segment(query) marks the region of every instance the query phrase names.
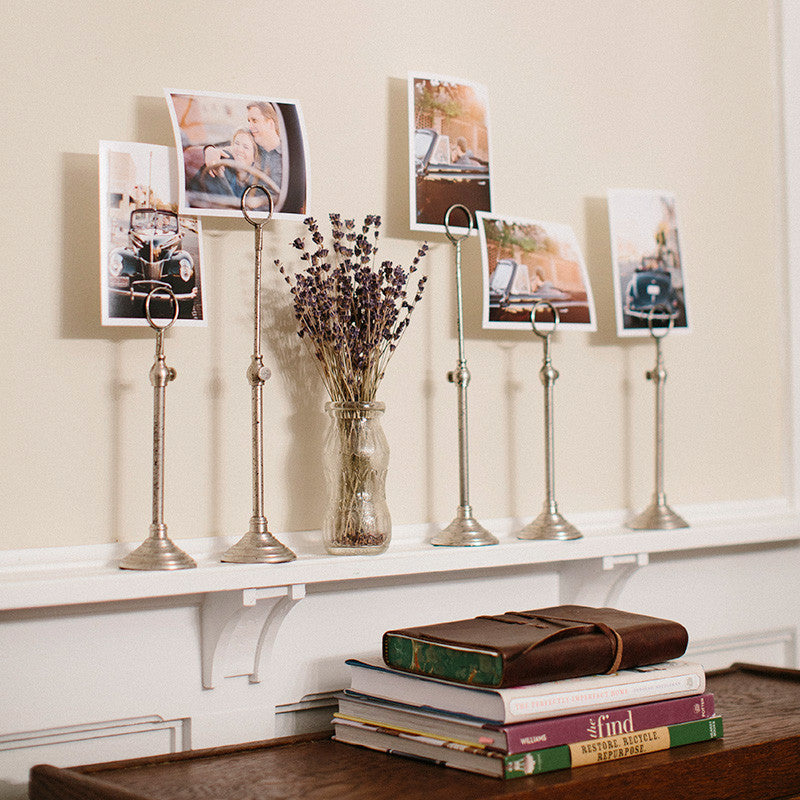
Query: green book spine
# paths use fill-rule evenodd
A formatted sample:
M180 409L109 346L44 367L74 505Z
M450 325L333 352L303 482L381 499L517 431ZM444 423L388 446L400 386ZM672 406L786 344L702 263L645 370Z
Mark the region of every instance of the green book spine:
M384 660L391 667L424 675L429 675L462 683L491 687L499 686L503 676L503 662L499 655L484 651L453 648L441 644L425 642L402 636L387 634L384 638Z
M674 747L720 738L723 734L723 724L722 717L716 716L706 719L698 720L669 726L670 747Z
M627 734L623 734L513 755L504 756L504 778L513 778L614 760L719 738L723 735L722 718L718 716Z
M569 768L571 764L571 756L569 746L563 745L524 753L504 756L504 778L514 778L554 771Z

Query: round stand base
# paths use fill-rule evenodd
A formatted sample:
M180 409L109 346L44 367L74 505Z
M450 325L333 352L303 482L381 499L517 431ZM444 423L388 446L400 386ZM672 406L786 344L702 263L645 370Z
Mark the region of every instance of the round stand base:
M268 530L266 519L253 517L250 524L250 529L239 542L228 549L221 557L221 562L236 563L279 563L291 561L296 559L296 554L277 540Z
M670 530L690 527L688 523L668 506L665 501L655 498L645 510L626 523L626 527L635 530Z
M498 539L491 534L476 520L472 516L471 510L468 506L458 508L457 515L447 527L431 539L431 544L435 546L481 546L498 544Z
M166 526L162 526L164 530L164 536L152 535L137 548L121 560L119 564L120 569L143 570L173 570L197 567L196 561L174 544L165 534Z
M543 539L552 540L569 540L582 538L582 534L557 511L555 507L553 509L547 508L540 513L537 517L517 533L517 538L525 540Z

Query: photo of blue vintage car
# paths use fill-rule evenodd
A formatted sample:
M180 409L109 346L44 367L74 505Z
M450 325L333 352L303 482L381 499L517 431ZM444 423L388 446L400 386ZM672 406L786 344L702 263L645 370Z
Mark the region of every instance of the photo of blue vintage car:
M688 320L685 271L680 249L675 197L664 191L632 189L609 189L608 194L608 206L614 273L615 307L618 336L647 336L651 327L668 327L675 330L688 331Z
M112 250L109 255L108 267L109 277L109 292L120 299L127 298L130 302L143 301L154 288L161 286L172 290L179 305L180 315L184 318L191 315L193 304L198 292L194 261L190 253L181 248L183 233L178 215L171 210L150 208L138 208L131 211L126 245Z
M663 267L657 257L642 257L641 265L635 269L628 282L623 298L623 310L630 322L641 320L646 322L650 319L661 321L671 318L675 320L682 312L682 303L678 292L674 286L671 271Z

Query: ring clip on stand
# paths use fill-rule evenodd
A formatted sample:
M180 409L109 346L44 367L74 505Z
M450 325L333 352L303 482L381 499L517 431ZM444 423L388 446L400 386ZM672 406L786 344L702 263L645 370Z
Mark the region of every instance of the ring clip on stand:
M269 532L267 521L263 514L264 500L263 473L263 385L270 376L270 370L264 366L261 351L261 275L263 240L263 227L272 218L273 208L272 196L263 185L257 184L246 188L242 194L240 206L244 219L254 227L255 235L254 331L254 350L246 375L252 389L252 445L253 511L248 532L222 555L221 561L236 563L279 563L293 560L297 557L292 551L281 543ZM250 194L258 190L262 191L269 201L269 211L266 218L260 220L252 218L246 204Z
M560 321L558 311L550 301L538 301L534 306L531 313L531 322L534 333L543 340L543 362L539 374L544 387L545 447L545 461L546 497L542 511L536 518L518 532L517 538L526 540L531 539L566 540L581 538L582 534L558 512L554 488L554 445L553 410L553 386L560 374L552 365L549 348L550 338L555 331ZM538 329L536 320L537 310L548 307L553 315L552 327L545 331Z
M459 442L460 502L456 516L449 525L430 540L434 546L477 546L498 544L498 540L481 525L473 516L469 500L468 430L467 411L467 387L471 377L467 365L464 343L462 290L461 281L461 241L468 237L473 227L472 213L463 205L457 204L448 208L444 220L446 235L455 248L456 276L457 316L459 356L457 369L448 373L448 381L456 384L458 391L458 426ZM467 216L468 224L466 233L456 237L450 230L450 216L455 209L461 209Z
M145 302L145 313L148 323L156 332L156 342L155 361L149 372L150 381L154 388L153 459L153 515L148 538L137 548L120 561L119 567L123 569L140 570L171 570L197 567L196 562L168 538L166 526L163 521L164 511L164 450L165 428L165 392L167 383L175 379L176 371L165 363L163 336L165 330L172 326L178 317L179 307L172 289L168 286L157 286L148 293ZM173 317L164 325L157 324L151 316L150 303L157 293L164 293L173 305Z
M648 324L649 332L655 343L656 351L656 361L654 369L646 373L646 378L653 381L655 385L655 491L650 505L625 525L635 530L669 530L689 527L688 523L667 505L664 488L664 384L667 378L667 372L664 366L661 345L661 341L672 329L674 322L674 316L666 306L656 306L648 313ZM654 329L653 323L659 309L663 312L659 318L668 320L668 325ZM663 330L661 334L656 334L655 330Z

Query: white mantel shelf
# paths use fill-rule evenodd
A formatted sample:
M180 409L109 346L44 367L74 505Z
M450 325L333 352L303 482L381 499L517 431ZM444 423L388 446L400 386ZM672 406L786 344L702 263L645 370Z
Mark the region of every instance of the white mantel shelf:
M800 515L787 509L781 502L759 501L734 507L675 508L691 522L691 528L668 531L631 531L620 524L622 515L574 515L569 518L583 533L582 539L567 541L520 541L513 536L521 521L483 521L500 540L499 545L461 548L434 547L427 542L434 530L427 525L397 526L388 552L378 556L328 556L320 549L318 532L274 534L298 554L296 561L280 564L237 565L219 562L219 554L231 543L220 539L176 540L177 544L196 558L198 569L138 572L118 569L117 561L139 543L10 551L0 554L0 610L39 608L234 591L254 588L295 587L334 582L358 583L382 578L545 565L601 559L606 570L617 559L635 556L641 565L653 554L689 552L800 541Z

